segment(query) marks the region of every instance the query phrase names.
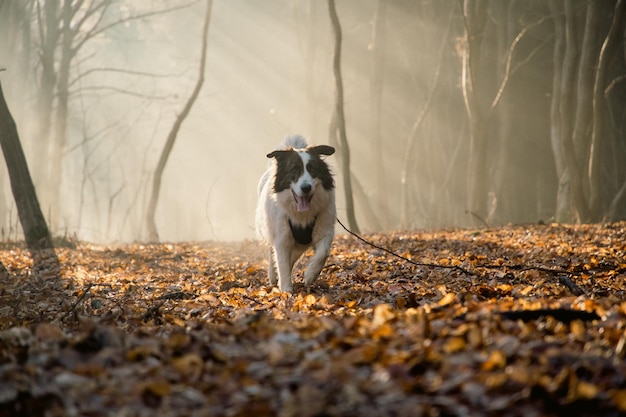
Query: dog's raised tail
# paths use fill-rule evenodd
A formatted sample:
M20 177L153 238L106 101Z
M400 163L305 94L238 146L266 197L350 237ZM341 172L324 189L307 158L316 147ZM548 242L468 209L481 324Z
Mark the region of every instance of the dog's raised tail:
M285 149L290 147L296 149L302 149L307 147L308 145L306 139L301 135L295 134L297 135L289 135L285 138L284 145Z

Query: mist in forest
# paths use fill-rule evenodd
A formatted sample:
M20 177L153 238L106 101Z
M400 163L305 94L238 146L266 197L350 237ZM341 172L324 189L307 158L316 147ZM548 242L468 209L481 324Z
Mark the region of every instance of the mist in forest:
M470 1L356 0L337 0L337 10L343 32L342 61L345 108L356 216L362 232L404 229L482 226L520 223L616 220L626 218L624 104L626 93L623 35L605 72L602 112L584 94L597 80L601 48L611 28L615 2L557 2ZM69 26L83 25L74 41L66 87L58 90L63 69L62 35L53 43L52 70L44 62L48 38L65 25L59 1L0 2L0 69L0 80L17 125L42 207L53 233L94 242L141 241L146 239L145 213L154 170L168 133L196 83L205 1L161 0L142 2L100 0L102 15L75 10ZM338 217L343 220L346 210L340 166L342 153L332 126L335 98L332 33L326 1L263 0L213 0L212 5L204 86L188 117L184 120L164 172L156 219L161 241L235 240L253 238L257 183L268 162L266 156L287 134L302 133L311 143L336 145L338 153L329 159L336 175ZM1 170L0 221L3 239L20 239L21 233L6 170ZM578 42L581 53L568 64L566 47ZM576 40L561 37L569 23L576 23ZM598 17L593 39L587 17L589 12ZM598 158L605 170L593 176L593 158ZM564 79L566 64L575 66L573 80ZM59 113L63 91L67 93L67 113ZM576 126L580 115L590 115L589 126ZM593 122L599 125L603 140L595 141ZM45 12L56 16L57 27L45 20ZM574 157L568 159L567 146L571 141ZM61 119L67 123L58 141ZM47 82L57 87L46 93ZM57 78L44 77L46 70Z

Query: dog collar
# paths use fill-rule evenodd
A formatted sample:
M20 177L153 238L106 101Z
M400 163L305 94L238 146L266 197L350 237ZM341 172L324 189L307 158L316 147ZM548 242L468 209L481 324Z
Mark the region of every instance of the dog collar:
M312 241L312 237L313 229L315 225L316 217L312 222L304 226L293 225L289 218L288 221L292 234L296 242L303 245L309 245Z

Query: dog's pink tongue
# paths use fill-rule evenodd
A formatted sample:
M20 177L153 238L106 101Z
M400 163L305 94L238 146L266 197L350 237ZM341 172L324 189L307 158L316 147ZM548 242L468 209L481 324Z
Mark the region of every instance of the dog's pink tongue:
M310 197L304 196L297 196L296 200L297 202L297 211L300 212L308 211L310 208Z

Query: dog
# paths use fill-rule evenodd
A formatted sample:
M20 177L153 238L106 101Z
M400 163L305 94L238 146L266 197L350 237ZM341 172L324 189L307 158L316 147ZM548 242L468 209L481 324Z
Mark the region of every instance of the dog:
M335 149L327 145L309 146L305 138L299 135L292 135L287 137L282 145L266 156L271 159L268 168L259 181L258 190L259 197L256 212L256 227L258 237L270 246L269 266L268 273L270 286L278 285L281 292L293 292L292 273L294 265L308 247L313 247L315 251L304 274L304 284L308 287L317 279L329 255L334 233L334 225L336 216L334 179L329 167L322 157L334 154Z

